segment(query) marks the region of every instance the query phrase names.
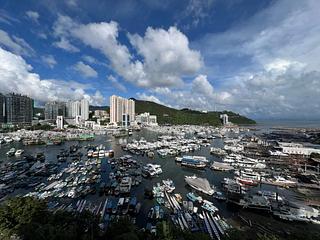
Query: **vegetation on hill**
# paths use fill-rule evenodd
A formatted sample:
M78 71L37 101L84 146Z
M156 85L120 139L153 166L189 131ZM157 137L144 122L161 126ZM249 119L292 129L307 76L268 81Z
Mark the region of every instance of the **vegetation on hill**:
M89 111L102 110L110 112L109 111L110 107L108 106L96 106L90 105L89 107Z
M255 124L255 121L235 113L229 111L219 112L208 112L206 113L194 110L187 109L183 109L179 110L165 106L149 101L135 100L135 110L137 114L145 112L149 112L150 114L157 115L157 119L159 124L184 124L207 125L221 125L220 114L225 113L229 115L229 121L235 124Z

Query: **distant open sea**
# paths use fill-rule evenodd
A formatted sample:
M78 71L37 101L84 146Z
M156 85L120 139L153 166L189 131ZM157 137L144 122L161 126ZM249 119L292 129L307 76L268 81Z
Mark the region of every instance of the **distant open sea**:
M320 120L276 120L257 120L257 127L266 128L275 128L279 127L290 128L320 128Z

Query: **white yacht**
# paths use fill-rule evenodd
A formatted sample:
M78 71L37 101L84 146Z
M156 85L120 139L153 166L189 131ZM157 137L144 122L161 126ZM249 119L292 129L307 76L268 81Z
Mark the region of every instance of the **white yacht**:
M194 175L192 176L185 176L185 180L189 186L190 185L193 188L208 195L212 195L214 194L214 190L210 185L207 179L203 178L200 178Z

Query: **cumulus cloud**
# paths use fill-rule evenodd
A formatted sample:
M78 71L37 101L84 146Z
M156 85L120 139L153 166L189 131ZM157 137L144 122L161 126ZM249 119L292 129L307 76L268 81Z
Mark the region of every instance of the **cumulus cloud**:
M54 67L57 63L55 59L52 55L44 55L46 56L42 56L41 58L44 63L51 68L55 68Z
M86 64L81 61L77 62L73 67L74 69L82 75L87 78L97 77L98 75L98 73L90 66Z
M1 77L0 80L1 92L7 93L10 92L14 92L28 95L38 101L42 102L58 100L58 101L77 100L84 98L85 96L90 97L90 95L85 91L91 87L89 86L72 81L65 81L53 79L41 79L39 75L33 72L32 66L27 63L22 57L0 48L0 73ZM97 93L91 97L91 101L96 102L100 99L101 101L101 94Z
M213 87L209 81L207 80L207 76L205 75L199 75L193 80L192 85L192 90L197 93L202 94L207 97L209 97L213 96Z
M159 100L156 96L152 95L149 95L145 93L137 93L137 95L138 99L148 101L154 102L160 104L164 104L163 102Z
M32 20L33 21L37 23L38 23L38 20L40 16L38 12L34 11L27 11L26 14L26 16Z
M138 53L144 60L143 68L147 76L152 81L151 86L176 86L182 83L181 77L195 74L201 67L203 63L199 52L191 49L190 50L188 38L180 31L175 27L171 27L167 30L161 29L154 29L148 26L144 38L137 34L129 35L130 43L134 46Z
M4 47L9 50L17 54L22 55L29 56L34 54L34 51L30 45L21 38L14 36L11 37L8 33L0 29L0 46Z
M199 110L215 110L217 105L218 104L225 103L225 104L230 102L232 98L231 94L227 92L215 92L213 86L208 80L206 75L199 75L190 83L185 83L184 87L180 89L158 88L152 89L147 92L149 93L137 93L137 97L144 100L155 101L159 103L174 107L179 109L183 108L187 108Z
M127 91L126 87L117 80L113 75L109 75L107 78L111 83L114 87L123 92L127 92Z
M132 83L140 87L157 87L176 86L183 83L182 77L187 76L194 75L203 65L200 52L190 49L188 38L175 27L171 27L167 30L161 29L154 29L149 27L143 37L136 34L128 34L129 39L132 46L140 56L134 56L125 45L121 44L118 40L119 30L118 24L114 21L97 23L81 24L74 21L70 17L60 15L55 23L53 28L55 36L61 40L66 40L70 38L75 38L80 40L86 45L98 50L103 53L110 62L112 69L120 76L127 81Z

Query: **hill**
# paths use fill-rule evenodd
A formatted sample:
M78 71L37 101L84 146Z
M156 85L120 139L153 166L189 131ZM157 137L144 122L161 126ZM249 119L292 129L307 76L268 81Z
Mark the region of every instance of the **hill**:
M132 98L135 102L135 108L136 114L147 112L153 115L157 115L157 120L159 124L178 124L211 125L221 125L220 114L225 113L229 115L229 121L235 124L255 124L255 121L246 117L230 111L216 112L208 112L206 113L198 111L185 108L180 110L168 107L154 102L134 99ZM100 110L105 110L109 112L110 109L109 106L91 106L90 104L89 111ZM45 109L41 108L34 108L34 113L39 112L43 114Z
M135 100L135 110L137 115L144 112L149 112L150 114L157 115L157 119L159 124L185 124L206 125L204 124L211 125L221 125L220 114L225 113L229 115L229 121L235 124L255 124L255 121L246 117L230 111L216 112L208 112L206 113L194 110L187 109L183 109L179 110L162 105L154 102L133 99Z
M90 105L89 107L89 111L102 110L108 111L109 113L109 106L94 106Z

